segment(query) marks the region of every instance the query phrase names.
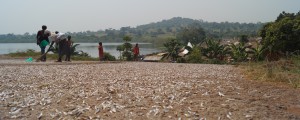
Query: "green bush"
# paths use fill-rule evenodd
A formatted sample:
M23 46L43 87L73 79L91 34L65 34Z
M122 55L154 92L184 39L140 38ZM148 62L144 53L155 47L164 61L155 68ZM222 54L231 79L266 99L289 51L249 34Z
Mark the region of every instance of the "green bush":
M189 54L187 58L187 62L192 63L200 63L204 61L202 59L201 56L202 58L201 51L200 47L196 47L196 45L192 50L190 54Z
M127 35L123 37L123 41L125 41L125 44L124 42L123 47L120 47L116 49L119 50L121 53L121 49L122 51L123 49L122 58L124 58L128 61L129 61L133 60L132 45L129 43L132 39L132 37Z
M117 59L109 53L105 52L104 53L104 60L109 61L115 61Z
M131 51L124 51L122 54L123 58L124 58L128 61L134 60L133 59L133 55Z
M167 41L169 42L164 43L164 46L166 50L169 54L168 56L170 56L173 62L174 61L176 60L177 61L179 50L181 47L181 46L180 42L176 39L171 38Z

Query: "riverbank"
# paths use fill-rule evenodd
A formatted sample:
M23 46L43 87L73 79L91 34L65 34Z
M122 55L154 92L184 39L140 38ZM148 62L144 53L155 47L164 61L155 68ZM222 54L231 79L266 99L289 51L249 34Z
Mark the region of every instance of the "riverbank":
M34 43L0 43L0 55L3 54L15 53L20 52L24 52L29 50L27 49L35 50L33 51L40 52L40 47ZM76 47L76 51L82 51L89 54L90 56L95 58L98 57L98 43L73 43L76 44L80 44ZM117 58L120 56L119 50L118 52L116 47L124 43L122 42L120 43L103 43L104 51L105 52L109 53ZM140 54L144 54L144 55L162 51L158 48L155 48L153 44L149 43L139 43L140 49ZM134 44L136 43L131 43Z
M210 119L300 119L300 108L299 101L300 97L299 90L267 83L257 82L245 79L234 66L228 65L194 64L162 63L134 62L103 63L91 64L67 64L53 65L51 61L36 65L0 65L0 113L1 119L180 119L199 119L203 118Z

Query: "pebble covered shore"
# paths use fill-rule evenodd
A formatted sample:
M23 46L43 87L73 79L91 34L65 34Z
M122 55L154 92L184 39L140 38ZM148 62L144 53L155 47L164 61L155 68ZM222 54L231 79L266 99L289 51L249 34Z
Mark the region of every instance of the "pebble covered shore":
M209 120L228 119L300 119L300 99L299 90L262 84L244 79L235 66L225 65L195 64L163 63L129 62L87 64L72 64L62 63L57 66L55 62L50 64L44 63L25 65L28 63L21 63L21 65L2 64L2 66L0 61L0 120L13 119L26 119L30 120L37 119L103 119L105 120L116 119L205 119Z

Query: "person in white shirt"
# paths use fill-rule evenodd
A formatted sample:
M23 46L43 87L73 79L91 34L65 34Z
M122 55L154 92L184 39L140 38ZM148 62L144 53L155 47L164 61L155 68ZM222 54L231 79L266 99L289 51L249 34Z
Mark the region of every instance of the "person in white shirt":
M59 56L57 61L55 62L62 62L62 59L63 55L67 54L66 53L66 50L65 49L67 44L66 41L67 43L67 38L65 34L64 33L60 33L57 31L55 32L56 36L55 38L54 36L54 41L52 41L58 44L58 52Z

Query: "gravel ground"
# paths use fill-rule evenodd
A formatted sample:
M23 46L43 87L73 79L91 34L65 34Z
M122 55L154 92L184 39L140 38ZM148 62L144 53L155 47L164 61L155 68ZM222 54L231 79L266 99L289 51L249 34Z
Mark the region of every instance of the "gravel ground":
M232 119L236 120L247 119L268 119L273 120L296 119L300 119L300 90L272 84L245 80L234 66L226 65L192 64L162 63L132 62L108 63L76 64L76 62L66 63L55 63L51 62L41 63L29 63L17 62L14 64L0 61L0 120L13 119L111 119L203 119L212 120L223 119Z

